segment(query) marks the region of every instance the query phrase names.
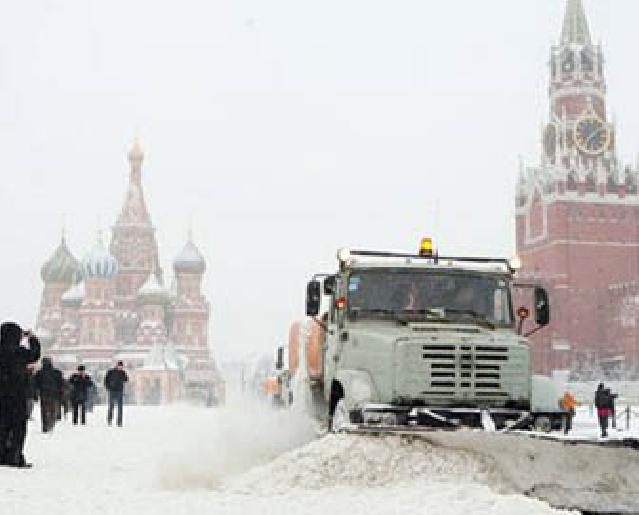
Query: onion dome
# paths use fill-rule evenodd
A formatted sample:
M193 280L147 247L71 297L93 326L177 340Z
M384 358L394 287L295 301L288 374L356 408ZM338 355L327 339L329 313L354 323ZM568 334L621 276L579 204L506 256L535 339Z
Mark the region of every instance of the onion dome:
M83 281L73 286L62 295L61 300L62 305L66 307L73 307L81 305L84 299L85 295L85 285L84 281Z
M56 282L65 283L72 283L80 274L80 265L69 249L63 236L61 242L47 262L41 267L41 274L42 280L46 283L52 283Z
M179 255L173 260L173 266L176 273L186 273L201 274L205 272L206 268L206 263L202 255L199 250L190 237L185 246Z
M138 292L138 299L145 304L156 304L158 305L167 303L169 300L169 291L161 285L157 278L153 270L147 280Z
M83 259L82 266L85 278L111 278L118 272L118 263L115 257L110 254L103 244L101 236L99 236L97 244L91 252Z

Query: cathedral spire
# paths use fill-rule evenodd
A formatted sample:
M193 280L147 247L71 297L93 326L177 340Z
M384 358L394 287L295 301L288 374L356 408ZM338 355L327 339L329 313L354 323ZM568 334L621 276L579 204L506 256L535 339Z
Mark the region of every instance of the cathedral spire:
M142 146L140 142L139 137L136 136L130 149L127 156L130 164L131 170L131 181L137 183L141 182L141 173L142 163L144 158L144 154Z
M588 22L583 5L582 0L567 0L565 13L561 37L561 45L591 45L592 43Z
M150 217L145 203L142 186L142 164L144 157L144 153L142 147L138 138L136 137L127 155L128 160L130 164L130 176L129 185L123 207L117 222L118 225L138 225L151 226Z

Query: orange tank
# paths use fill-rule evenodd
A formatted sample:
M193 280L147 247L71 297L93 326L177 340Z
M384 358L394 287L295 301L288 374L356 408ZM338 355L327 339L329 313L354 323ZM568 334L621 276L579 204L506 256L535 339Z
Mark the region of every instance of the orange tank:
M325 331L315 322L308 320L308 335L302 327L302 323L298 321L292 324L289 331L288 349L289 371L293 375L299 366L300 343L302 338L302 333L304 333L303 340L305 347L306 361L308 374L310 379L321 379L323 371L323 349L325 338Z
M279 383L276 377L268 377L266 380L264 385L265 393L270 396L276 395L281 393L281 388Z
M323 350L326 334L323 328L318 323L310 322L310 332L309 337L306 343L307 344L306 351L308 375L310 379L321 379L323 371Z
M291 375L295 373L298 367L299 363L299 347L301 323L299 321L295 321L291 326L289 330L288 347L288 353L289 371Z

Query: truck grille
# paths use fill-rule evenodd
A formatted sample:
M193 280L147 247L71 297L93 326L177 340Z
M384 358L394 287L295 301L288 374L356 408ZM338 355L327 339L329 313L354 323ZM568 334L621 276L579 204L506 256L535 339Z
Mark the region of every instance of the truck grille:
M426 344L421 346L421 356L428 368L427 389L421 394L439 396L455 394L455 390L472 391L474 396L489 399L509 396L507 392L502 391L501 379L502 375L502 368L509 361L508 347L497 345L479 345L473 346L466 344Z

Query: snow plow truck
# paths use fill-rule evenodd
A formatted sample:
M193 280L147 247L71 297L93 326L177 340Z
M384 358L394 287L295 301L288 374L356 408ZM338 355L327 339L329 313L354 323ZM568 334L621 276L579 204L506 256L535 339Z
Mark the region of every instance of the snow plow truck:
M316 274L307 285L306 306L307 324L291 326L288 349L289 373L294 378L302 361L315 412L321 415L332 430L366 428L400 429L479 427L490 430L531 429L547 431L561 426L563 414L558 405L559 393L549 379L532 375L530 343L527 336L550 322L550 307L547 292L540 286L515 283L516 268L509 260L496 258L442 257L433 252L432 240L424 238L418 254L341 249L338 253L338 270L329 274ZM530 290L534 308L513 309L513 291L516 287ZM530 316L535 326L524 335L523 329Z

